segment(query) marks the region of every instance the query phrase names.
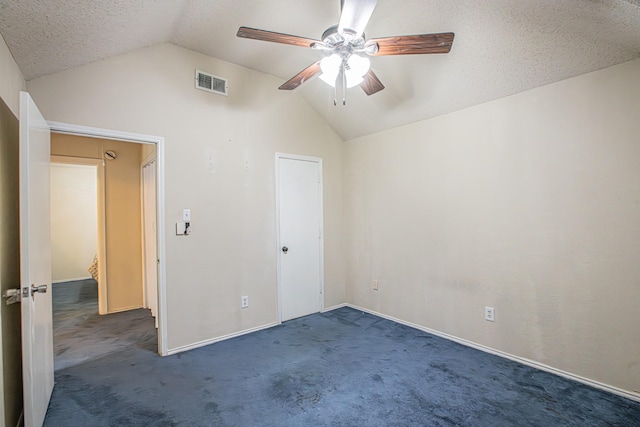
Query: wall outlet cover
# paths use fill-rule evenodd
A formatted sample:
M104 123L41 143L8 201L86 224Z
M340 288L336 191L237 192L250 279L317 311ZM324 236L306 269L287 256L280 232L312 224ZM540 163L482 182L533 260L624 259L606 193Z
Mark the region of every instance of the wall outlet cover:
M484 316L485 320L493 322L495 321L495 309L492 307L485 306L484 312Z

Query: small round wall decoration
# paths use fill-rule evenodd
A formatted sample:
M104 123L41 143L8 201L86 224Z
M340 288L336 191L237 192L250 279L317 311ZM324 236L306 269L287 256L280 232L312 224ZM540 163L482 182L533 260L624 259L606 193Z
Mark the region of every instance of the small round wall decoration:
M107 150L104 155L105 159L110 160L114 160L117 158L117 154L113 151L111 150Z

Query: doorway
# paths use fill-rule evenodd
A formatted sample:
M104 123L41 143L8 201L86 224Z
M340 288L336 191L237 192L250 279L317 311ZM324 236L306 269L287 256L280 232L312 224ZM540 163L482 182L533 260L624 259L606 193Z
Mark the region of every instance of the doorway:
M165 237L163 229L164 219L164 138L54 122L49 122L52 132L52 138L59 136L70 136L83 138L89 142L84 145L79 157L92 157L105 166L97 169L103 171L102 203L106 204L107 197L121 198L124 193L113 184L108 182L109 176L113 177L114 165L124 163L135 156L134 167L135 177L127 180L137 182L138 190L137 208L139 212L138 219L130 218L129 223L119 227L123 228L135 223L140 230L138 259L139 259L141 283L136 301L126 300L120 297L109 300L109 290L105 296L102 288L100 297L108 302L104 312L119 312L142 307L152 309L155 319L154 342L160 355L167 355L166 326L165 274L164 265L162 261L165 250ZM155 296L143 282L155 272ZM155 267L152 272L143 260L151 258L147 255L152 253L155 260ZM108 272L105 267L104 281L110 285L114 280L115 275ZM143 230L149 222L154 232L151 238L147 232L143 237ZM149 164L153 164L153 180L149 181L149 174L145 172ZM126 218L128 210L116 208L117 213ZM138 154L132 157L127 147L135 148ZM106 247L109 243L109 239L104 239L104 253L109 254ZM154 198L147 198L153 186ZM121 251L110 257L123 256ZM149 340L145 339L145 346L149 348ZM134 240L128 239L125 243L131 244ZM102 209L107 216L109 210ZM132 264L127 261L127 269ZM151 251L149 245L154 245ZM102 261L108 266L108 261Z
M322 159L311 157L283 154L277 153L276 158L276 190L278 246L278 289L280 322L323 311L323 234Z
M155 159L155 146L103 139L53 133L51 139L52 270L55 365L56 371L118 351L124 343L157 349L157 323L148 315L157 316L156 289L150 296L143 280L150 275L150 271L144 271L144 253L156 253L156 238L143 240L144 208L147 212L147 217L156 219L155 188L150 203L144 204L143 152ZM138 331L135 337L127 334L132 330ZM151 185L155 187L155 168ZM128 324L126 329L117 326L121 324ZM152 267L157 270L157 261Z

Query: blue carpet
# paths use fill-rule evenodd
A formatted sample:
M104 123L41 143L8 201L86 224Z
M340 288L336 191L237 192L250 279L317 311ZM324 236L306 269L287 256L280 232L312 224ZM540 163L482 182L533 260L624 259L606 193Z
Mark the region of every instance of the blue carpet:
M348 308L289 321L280 326L164 358L155 354L155 328L147 309L104 316L86 313L80 308L76 317L69 308L65 316L63 337L56 325L56 384L44 426L521 426L640 426L640 404L545 372L459 345L408 327ZM59 287L54 287L56 317L70 305L55 298ZM83 299L66 287L68 295L63 300ZM74 323L79 337L68 327Z

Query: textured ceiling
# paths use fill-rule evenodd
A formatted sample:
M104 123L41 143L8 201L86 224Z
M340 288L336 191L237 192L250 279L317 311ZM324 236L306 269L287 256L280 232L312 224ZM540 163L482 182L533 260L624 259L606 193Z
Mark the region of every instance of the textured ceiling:
M456 32L453 48L448 55L425 55L378 57L371 58L373 69L387 88L369 98L358 88L349 89L346 106L333 106L333 91L318 78L297 89L345 140L432 117L640 57L640 0L379 0L366 31L367 38L420 33ZM0 0L0 31L27 80L158 43L168 42L287 80L323 55L310 49L237 38L235 34L241 25L318 39L326 28L338 22L340 0L50 0Z

